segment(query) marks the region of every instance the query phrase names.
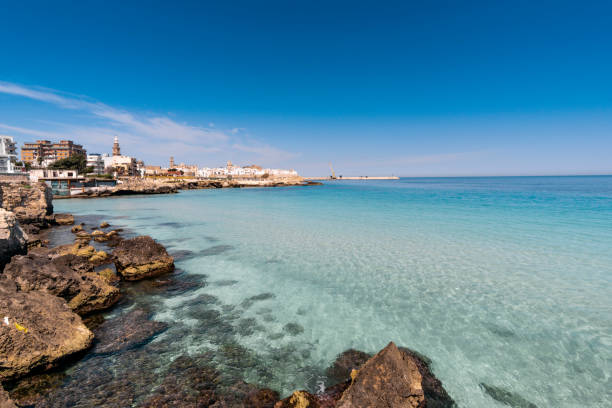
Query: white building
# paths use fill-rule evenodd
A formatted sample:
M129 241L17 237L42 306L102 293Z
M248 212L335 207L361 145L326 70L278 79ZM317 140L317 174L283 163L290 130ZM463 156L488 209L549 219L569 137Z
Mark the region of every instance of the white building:
M13 137L8 136L0 135L0 173L16 173L17 171L14 164L17 158L16 151L16 145L14 141Z
M49 181L54 181L58 180L65 181L81 181L85 178L79 175L77 170L55 169L32 169L29 173L29 177L32 182L37 182L42 180Z
M197 173L199 177L206 178L224 178L229 176L236 177L264 177L266 174L273 177L295 177L299 175L295 170L275 169L265 169L254 165L242 167L233 165L229 160L226 167L210 168L200 168Z
M88 155L87 156L87 165L88 167L92 167L92 172L95 174L102 174L104 173L105 165L104 160L102 155L98 153L92 153Z

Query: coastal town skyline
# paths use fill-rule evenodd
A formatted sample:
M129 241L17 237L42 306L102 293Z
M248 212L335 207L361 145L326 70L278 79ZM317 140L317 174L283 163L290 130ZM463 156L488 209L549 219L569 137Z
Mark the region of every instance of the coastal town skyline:
M126 148L151 164L164 164L170 152L187 163L206 165L228 161L296 169L302 175L327 175L329 161L343 174L422 176L609 174L612 169L608 156L612 148L610 59L607 46L612 30L601 16L610 15L610 4L594 2L577 10L571 3L549 7L543 4L508 7L481 2L472 9L449 5L442 9L426 4L391 4L387 7L299 5L295 8L276 3L257 7L248 4L208 5L187 2L181 10L155 3L143 19L137 6L91 10L91 4L72 5L68 14L41 1L35 8L16 3L5 5L5 14L12 16L0 28L0 34L5 40L0 71L0 133L13 136L19 144L37 139L77 140L100 152L116 134ZM439 23L429 26L418 23L430 19ZM225 27L236 27L230 36Z

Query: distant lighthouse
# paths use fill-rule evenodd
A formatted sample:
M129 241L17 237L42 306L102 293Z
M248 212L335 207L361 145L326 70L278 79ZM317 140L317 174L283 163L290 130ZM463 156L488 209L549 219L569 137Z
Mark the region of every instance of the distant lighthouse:
M113 156L119 156L121 155L120 150L120 148L117 135L114 137L113 150Z

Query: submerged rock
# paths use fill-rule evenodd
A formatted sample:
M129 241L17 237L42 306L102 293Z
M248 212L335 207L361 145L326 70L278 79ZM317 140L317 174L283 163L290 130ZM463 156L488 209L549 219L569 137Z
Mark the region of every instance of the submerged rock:
M220 373L213 368L205 365L199 359L186 356L180 356L171 364L167 373L163 381L155 391L140 407L207 407L211 406L216 402L218 398L215 391L220 380Z
M519 395L511 392L500 387L490 385L483 383L479 384L483 390L492 398L497 401L509 406L513 408L538 408L536 405L528 401Z
M93 334L83 323L80 317L71 310L62 299L42 291L22 292L16 291L14 285L4 281L0 286L0 308L3 320L0 324L0 380L4 380L23 376L35 370L51 368L67 357L87 349L93 340Z
M349 349L338 355L336 359L326 371L326 374L332 384L343 382L349 379L352 371L360 368L372 355L355 349Z
M22 229L17 221L15 214L0 208L0 271L10 260L13 255L26 253L28 246L28 236Z
M113 252L117 272L126 280L138 280L157 276L174 271L174 262L173 257L169 256L165 248L148 236L140 236L135 238L121 241Z
M15 256L6 267L4 272L0 279L1 285L12 281L19 292L43 291L64 299L75 312L82 315L95 311L106 309L116 303L120 294L119 289L109 284L107 280L94 272L93 267L86 258L70 254L53 257L53 252L41 247L24 256Z
M149 313L141 309L136 309L116 318L108 320L101 324L95 331L96 340L93 352L99 354L112 353L131 348L144 344L150 341L158 334L166 330L168 326L166 323L149 320Z

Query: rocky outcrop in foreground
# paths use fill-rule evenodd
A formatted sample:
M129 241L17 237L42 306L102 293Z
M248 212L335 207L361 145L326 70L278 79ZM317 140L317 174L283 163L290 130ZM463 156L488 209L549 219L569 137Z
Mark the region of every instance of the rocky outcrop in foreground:
M49 221L49 216L53 213L52 194L50 187L43 183L2 183L0 186L0 197L1 207L9 211L14 212L17 218L22 225L27 224L41 224L46 225Z
M328 371L339 377L350 369L350 377L344 382L331 387L319 394L314 395L304 391L296 391L289 397L276 403L275 408L297 408L301 407L318 408L359 408L363 407L378 408L450 408L455 406L454 402L448 395L440 383L430 371L428 363L415 353L407 349L400 349L392 342L377 354L364 362L365 353L352 350L342 353Z
M94 271L92 263L86 257L69 254L56 256L55 251L44 248L38 248L23 256L15 256L7 266L0 278L0 286L13 282L17 290L21 292L43 291L64 299L72 310L81 315L109 308L119 299L119 289L109 284L105 278Z
M35 370L51 368L67 357L84 350L90 346L93 339L93 334L83 323L80 317L71 310L62 299L42 291L22 292L17 291L15 287L4 281L0 287L0 310L3 316L0 325L0 381L25 375Z
M114 261L117 271L124 280L133 281L157 276L174 271L174 259L169 255L164 247L148 236L140 236L135 238L121 241L117 246L113 252Z
M6 210L0 208L0 271L10 260L13 255L20 254L25 254L27 250L28 235L22 230L17 221L15 214Z

